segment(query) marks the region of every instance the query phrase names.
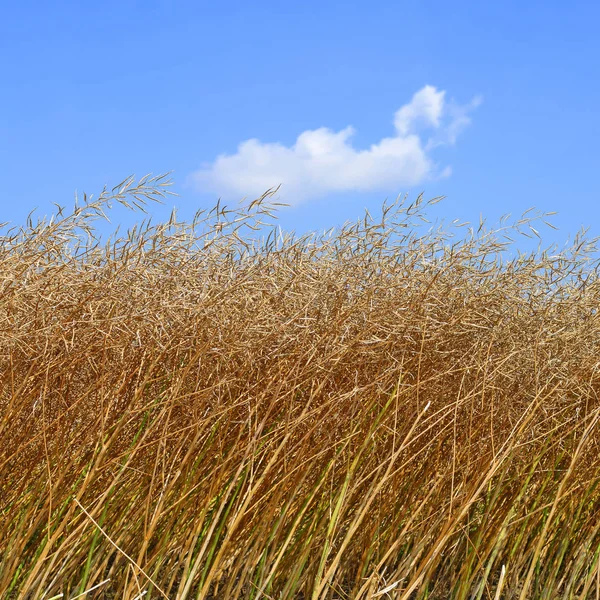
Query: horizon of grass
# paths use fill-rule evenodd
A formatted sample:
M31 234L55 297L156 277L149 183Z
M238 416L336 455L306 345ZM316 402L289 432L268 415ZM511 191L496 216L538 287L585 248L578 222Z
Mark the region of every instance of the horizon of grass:
M595 241L580 235L565 250L543 249L506 257L516 235L537 235L541 213L495 228L421 228L432 201L399 199L382 207L381 213L321 234L293 235L276 230L275 189L245 206L199 211L190 222L143 223L100 244L94 233L94 220L105 218L113 202L138 210L168 194L168 178L146 176L136 183L133 177L68 211L59 206L54 216L1 232L0 245L0 598L65 598L387 599L600 599L599 316L600 285Z

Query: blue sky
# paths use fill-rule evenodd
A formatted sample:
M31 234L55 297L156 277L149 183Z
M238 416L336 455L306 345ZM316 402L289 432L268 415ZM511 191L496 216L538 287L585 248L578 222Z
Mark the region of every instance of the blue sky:
M42 214L52 210L52 202L71 205L74 191L96 193L132 174L173 172L179 197L152 212L160 220L174 204L183 218L213 205L219 195L235 204L243 196L255 196L258 189L281 183L280 201L294 204L280 215L282 227L302 231L327 228L357 218L402 193L448 196L435 210L435 216L475 220L482 214L492 223L507 212L519 214L531 206L559 213L553 222L561 228L547 237L562 242L584 224L599 236L600 196L596 180L600 170L600 38L597 34L600 6L594 2L451 1L289 2L193 2L173 1L33 2L4 3L0 32L2 84L0 99L0 220L21 223L35 206Z

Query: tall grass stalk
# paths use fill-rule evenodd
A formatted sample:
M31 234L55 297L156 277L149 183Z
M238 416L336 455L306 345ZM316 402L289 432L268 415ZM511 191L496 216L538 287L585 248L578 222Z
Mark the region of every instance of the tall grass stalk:
M424 225L431 202L401 198L382 207L381 213L321 234L285 234L276 227L275 189L250 203L198 212L191 221L144 222L127 232L100 242L95 221L106 218L114 202L139 211L169 194L168 178L147 176L138 182L131 178L96 199L85 197L71 210L59 206L53 216L0 232L0 597L4 598L355 599L580 599L600 597L600 399L600 288L596 242L581 233L570 246L513 253L515 238L535 235L547 215L530 213L496 228Z

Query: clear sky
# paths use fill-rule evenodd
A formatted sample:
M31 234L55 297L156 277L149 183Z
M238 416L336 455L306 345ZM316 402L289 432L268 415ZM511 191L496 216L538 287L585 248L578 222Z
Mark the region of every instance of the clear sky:
M402 193L448 196L435 210L443 217L477 220L481 212L491 223L507 212L517 214L530 207L560 212L553 222L560 227L559 242L584 224L600 235L600 68L600 3L590 1L379 1L227 1L107 0L91 2L3 2L0 23L0 171L2 182L0 221L22 222L33 207L49 213L53 202L70 205L75 190L95 193L133 174L173 172L179 197L170 201L184 218L199 208L211 207L220 196L234 204L243 196L252 197L281 182L280 201L294 204L282 214L281 225L301 231L327 228L353 219ZM152 210L159 220L168 210Z

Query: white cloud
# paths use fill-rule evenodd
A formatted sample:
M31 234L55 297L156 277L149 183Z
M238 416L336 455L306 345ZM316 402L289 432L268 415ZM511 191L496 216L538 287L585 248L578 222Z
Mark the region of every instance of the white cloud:
M431 157L431 151L438 146L454 144L461 131L471 123L469 113L481 103L481 97L474 98L469 104L461 106L445 101L445 91L438 91L434 86L425 86L414 95L409 103L401 107L394 115L395 135L381 140L366 149L354 149L351 139L355 131L351 126L336 132L326 127L305 131L298 136L294 145L288 147L279 143L264 143L257 139L250 139L240 143L235 154L221 154L211 163L205 164L189 178L198 190L214 192L225 198L255 197L272 187L282 184L279 196L284 201L292 203L337 192L362 191L386 191L399 194L399 186L412 187L428 179L450 176L450 167L439 168ZM420 133L421 129L430 129L434 132L426 141Z
M407 135L415 124L420 120L435 128L439 127L444 105L445 91L437 91L435 87L431 86L426 86L417 92L413 97L410 103L403 106L396 112L394 122L398 135Z

